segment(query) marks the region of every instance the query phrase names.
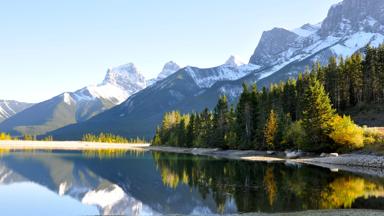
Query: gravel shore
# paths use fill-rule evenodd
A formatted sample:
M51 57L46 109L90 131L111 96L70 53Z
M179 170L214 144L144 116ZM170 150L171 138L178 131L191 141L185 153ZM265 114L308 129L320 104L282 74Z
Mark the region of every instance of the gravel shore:
M246 151L236 150L221 150L217 149L195 148L162 147L151 146L146 148L146 149L154 151L181 153L210 156L230 159L254 161L265 162L274 162L297 163L307 164L327 168L333 171L337 171L341 170L355 173L375 176L384 177L384 156L379 156L359 154L346 154L335 157L326 157L312 156L304 158L290 159L285 158L284 152L275 152L274 155L269 155L264 151L254 151L250 150Z
M384 168L384 156L363 155L359 154L345 154L337 157L312 158L308 159L302 159L303 162L319 163L330 164L340 165L351 166L367 167L374 168Z

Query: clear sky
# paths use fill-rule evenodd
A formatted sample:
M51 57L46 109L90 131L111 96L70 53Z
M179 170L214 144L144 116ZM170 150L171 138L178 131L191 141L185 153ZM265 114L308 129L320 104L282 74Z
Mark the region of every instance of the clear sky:
M39 102L66 91L73 91L90 84L95 84L102 81L108 68L131 62L135 64L148 79L154 77L159 73L166 62L172 60L182 66L189 65L203 67L219 66L232 54L237 54L247 61L255 49L263 31L276 27L292 29L307 23L316 24L324 19L330 6L342 0L139 0L0 0L0 99L12 99L30 102Z

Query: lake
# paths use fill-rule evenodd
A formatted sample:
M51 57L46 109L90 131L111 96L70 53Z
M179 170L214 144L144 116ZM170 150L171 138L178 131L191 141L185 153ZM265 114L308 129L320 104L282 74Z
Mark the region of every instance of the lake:
M286 212L316 209L352 208L384 209L384 179L358 175L340 171L334 172L323 168L294 164L251 162L169 153L130 151L87 151L83 152L55 151L32 151L18 152L2 152L0 159L0 211L2 215L85 215L106 214L153 215L177 213L182 214L194 214L262 212Z

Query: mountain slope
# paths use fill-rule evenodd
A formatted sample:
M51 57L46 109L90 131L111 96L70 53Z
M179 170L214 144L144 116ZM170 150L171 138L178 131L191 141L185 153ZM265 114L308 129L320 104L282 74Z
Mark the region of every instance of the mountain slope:
M194 67L185 67L165 79L161 80L132 96L125 102L85 122L80 123L76 125L71 125L50 133L57 139L80 139L84 133L90 133L109 132L134 137L138 136L143 137L153 133L154 127L161 119L164 112L174 109L178 109L184 112L195 110L200 110L207 105L207 101L215 103L215 100L200 100L190 105L189 103L193 98L197 98L208 89L220 82L238 79L258 69L258 66L252 65L236 64L235 60L232 56L229 61L219 67L203 69ZM106 122L112 127L104 127ZM67 134L71 136L62 135L62 133Z
M15 115L9 118L0 124L0 131L10 132L15 135L29 134L38 135L43 134L49 131L71 124L87 120L91 117L104 111L124 101L131 95L146 87L146 82L144 76L140 74L133 64L127 64L115 68L109 69L103 82L98 85L91 85L74 92L66 92L50 99L34 105Z
M205 107L212 108L216 102L219 95L226 94L233 103L241 92L241 83L257 83L259 87L266 86L273 82L278 82L295 76L317 61L326 65L330 56L347 56L364 49L367 45L376 46L384 42L384 0L345 0L339 4L332 6L323 22L315 25L306 24L299 28L291 31L281 28L277 28L264 32L248 65L228 64L213 68L203 69L187 67L144 90L135 95L122 104L83 123L66 127L51 133L59 139L78 139L83 133L90 132L96 133L104 131L132 137L141 136L151 137L164 112L178 109L182 112L199 111Z
M33 105L32 103L28 103L20 102L12 100L0 100L0 123L6 119L11 117L16 114L24 110Z

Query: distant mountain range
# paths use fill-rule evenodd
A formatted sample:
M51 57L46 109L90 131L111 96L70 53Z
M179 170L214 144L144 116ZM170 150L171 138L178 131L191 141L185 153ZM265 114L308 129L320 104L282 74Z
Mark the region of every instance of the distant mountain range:
M257 83L259 87L266 86L273 82L278 82L295 76L318 61L322 64L326 64L330 56L340 56L344 57L363 50L369 44L375 47L384 42L384 0L345 0L331 7L326 18L320 23L314 25L306 24L299 28L292 30L277 28L264 32L248 64L244 64L236 57L231 57L225 64L211 68L185 67L180 69L170 64L170 68L178 71L174 73L166 73L158 79L150 81L148 87L139 90L122 103L100 114L95 113L79 120L68 122L68 126L49 132L56 139L79 139L85 133L109 132L130 137L137 136L151 138L164 113L173 110L178 110L182 112L199 111L206 107L212 108L215 104L219 95L227 95L231 102L236 102L241 90L242 83ZM0 127L0 131L4 129L5 121ZM20 116L25 111L9 119Z
M6 119L11 117L16 114L24 110L33 105L32 103L28 103L20 102L12 100L0 100L0 123Z
M0 131L8 132L14 135L30 134L33 135L41 135L53 130L72 124L84 121L123 102L130 96L146 87L148 82L145 78L132 63L109 69L102 83L85 87L74 92L65 92L50 99L30 106L25 109L6 116L5 120L0 125ZM170 74L178 69L176 63L167 63L164 69L156 80L150 81L154 83L158 81L165 75ZM172 71L173 67L176 70Z

